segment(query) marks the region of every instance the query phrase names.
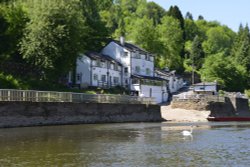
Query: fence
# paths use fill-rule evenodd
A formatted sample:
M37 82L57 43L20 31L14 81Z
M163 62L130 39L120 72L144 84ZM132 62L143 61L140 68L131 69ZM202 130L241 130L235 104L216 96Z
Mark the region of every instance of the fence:
M93 94L78 93L66 92L59 92L45 91L23 90L12 90L0 89L0 101L20 101L41 102L74 102L78 103L82 102L109 103L115 103L136 104L155 104L154 98L142 97L123 95L119 95Z
M195 95L174 95L172 98L173 101L192 101L190 102L195 101L203 101L207 102L211 101L218 102L225 102L225 98L224 96L214 95L204 95L199 94Z

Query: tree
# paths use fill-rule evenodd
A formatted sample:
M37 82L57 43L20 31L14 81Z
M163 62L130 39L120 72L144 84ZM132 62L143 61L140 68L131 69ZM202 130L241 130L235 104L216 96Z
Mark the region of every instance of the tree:
M201 77L207 81L214 81L216 80L220 85L224 87L225 90L230 91L243 91L246 85L246 71L243 66L235 64L233 60L229 57L224 55L224 53L218 53L214 55L210 55L210 56L206 58L204 65L200 71Z
M104 8L110 5L110 1L106 1L98 2L101 0L80 0L82 14L85 19L85 25L89 26L88 27L88 35L85 37L88 37L84 40L88 41L88 47L87 45L88 50L100 50L102 47L102 43L107 42L107 38L110 37L111 34L105 26L105 24L101 19L98 9L98 7L100 8Z
M176 69L174 70L182 71L183 68L182 63L181 53L183 46L183 42L184 42L182 37L183 33L182 28L181 30L179 21L174 18L170 16L164 16L162 20L162 24L157 26L157 30L159 33L160 38L159 39L163 46L162 50L162 54L159 63L161 68L167 66L171 69Z
M186 39L184 40L189 41L187 40L193 41L193 40L195 36L200 34L199 29L193 20L187 19L185 21L185 33Z
M201 15L199 15L198 18L198 20L204 20L204 17Z
M185 18L186 19L193 20L193 17L191 13L189 12L187 12Z
M132 26L134 27L130 33L129 38L131 40L136 44L140 46L144 49L152 53L156 54L160 54L161 48L161 43L160 43L158 34L154 26L153 21L152 19L149 19L145 16L144 18L135 20ZM144 26L141 26L142 25Z
M27 13L25 11L21 3L17 3L17 1L14 6L11 1L10 2L0 6L0 23L1 21L0 28L0 39L1 37L0 44L0 56L2 53L2 59L4 59L7 61L14 61L18 62L22 61L22 58L19 52L19 44L23 36L23 32L26 25L28 21Z
M202 46L202 42L199 37L200 36L196 36L193 41L192 44L191 52L190 57L192 59L197 70L201 68L203 63L204 56L204 52Z
M184 19L180 10L178 7L179 6L171 6L169 9L169 11L167 13L168 16L172 16L174 18L179 20L181 29L184 30Z
M148 2L147 5L147 12L146 14L148 18L153 19L153 22L155 26L161 23L161 19L166 15L166 11L160 6L154 2Z
M82 14L82 12L77 0L73 0L69 2L65 0L60 3L54 2L48 0L47 4L44 1L40 2L40 1L35 4L29 4L28 0L26 6L27 4L28 13L30 21L25 30L25 36L21 43L21 53L23 54L23 58L43 72L46 79L54 81L57 81L58 78L66 73L74 67L76 59L79 53L85 50L87 46L87 41L84 40L88 38L88 33L89 29L86 25L85 19Z
M172 17L178 20L180 24L179 25L182 31L182 37L184 41L186 39L185 30L185 25L183 16L181 12L177 6L171 6L168 12L167 11L167 15ZM184 43L183 42L181 47L182 47L180 54L180 55L183 59L185 55Z
M206 32L207 36L207 40L205 42L204 40L203 46L204 50L207 55L211 54L215 54L221 52L225 52L225 54L229 54L235 35L235 34L232 30L227 27L223 26L220 26L211 28Z
M244 28L241 24L232 48L231 55L237 63L243 65L244 67L247 71L248 75L247 83L247 87L249 90L250 86L250 34L249 29L247 25Z

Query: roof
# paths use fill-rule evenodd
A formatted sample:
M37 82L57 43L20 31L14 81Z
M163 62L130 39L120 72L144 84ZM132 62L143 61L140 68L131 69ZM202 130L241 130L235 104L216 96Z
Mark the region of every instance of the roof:
M140 47L130 43L125 42L123 46L120 42L121 41L115 40L112 41L114 42L120 46L125 48L126 49L130 51L136 52L137 51L142 54L149 54L153 56L153 54L141 48Z
M151 80L164 81L168 81L165 79L157 77L148 76L136 75L135 74L131 75L132 78L145 79Z
M113 58L107 55L102 54L97 52L88 52L84 54L91 59L97 60L97 59L105 61L105 60L108 61L115 63L116 63L122 66L122 64Z
M203 82L201 83L193 84L193 86L214 86L218 85L217 82Z
M174 71L167 71L155 68L155 72L161 75L168 76L170 76L174 74L176 72Z

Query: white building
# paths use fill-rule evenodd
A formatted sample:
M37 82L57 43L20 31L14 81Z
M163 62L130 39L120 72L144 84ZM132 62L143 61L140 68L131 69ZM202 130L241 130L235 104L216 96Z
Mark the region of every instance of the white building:
M123 65L122 74L122 85L130 89L131 93L132 93L141 97L155 97L156 102L160 103L166 101L167 101L168 95L166 84L166 80L158 77L154 77L154 56L150 53L142 49L135 45L125 42L123 38L119 41L111 41L108 45L103 48L102 53L111 57L119 62Z
M171 94L176 92L183 87L183 78L175 74L176 73L175 71L171 71L165 70L155 69L155 76L162 78L168 81L168 84L167 85L169 93L171 93Z
M206 82L202 82L204 83L198 83L193 85L193 89L194 93L199 94L205 94L216 95L218 92L218 86L216 82L210 82L212 83Z
M80 56L77 60L76 77L76 84L80 85L81 88L91 86L102 87L106 88L113 87L119 85L121 85L121 73L122 67L121 63L118 62L112 58L108 56L99 53L93 52L89 52L85 54Z

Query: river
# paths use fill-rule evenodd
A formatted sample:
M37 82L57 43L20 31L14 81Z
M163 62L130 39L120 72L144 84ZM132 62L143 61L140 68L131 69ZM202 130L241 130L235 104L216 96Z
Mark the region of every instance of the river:
M30 127L20 128L0 129L0 166L22 166L26 167L51 166L57 166L74 167L82 166L98 167L107 166L122 167L171 166L169 167L178 166L217 166L215 167L224 166L249 166L250 162L250 122L240 123L233 122L223 123L195 123L194 131L192 136L183 137L181 131L189 129L191 123L140 123L118 124L69 125L65 126Z

